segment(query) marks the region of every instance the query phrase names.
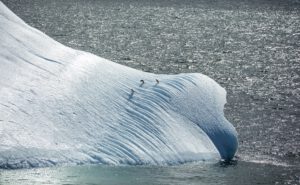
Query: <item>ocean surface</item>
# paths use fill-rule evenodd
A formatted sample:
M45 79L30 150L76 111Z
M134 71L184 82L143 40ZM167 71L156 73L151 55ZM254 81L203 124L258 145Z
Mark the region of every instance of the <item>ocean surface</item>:
M196 163L173 166L90 166L60 167L29 169L0 171L0 184L19 185L34 185L47 184L52 185L56 184L63 185L120 185L235 185L276 184L280 185L285 184L297 184L297 182L292 180L295 168L295 167L276 166L267 164L258 164L246 162L239 162L238 164L230 166L223 166L219 164Z
M168 167L144 166L124 166L120 167L108 166L79 166L7 171L0 170L0 184L300 184L300 19L300 0L189 0L185 1L175 0L156 0L152 1L140 0L50 0L5 0L1 1L27 23L67 46L90 52L118 63L148 72L173 74L182 73L199 72L207 75L215 80L227 90L227 103L225 107L225 116L236 128L239 135L239 148L235 163L231 165L194 163Z

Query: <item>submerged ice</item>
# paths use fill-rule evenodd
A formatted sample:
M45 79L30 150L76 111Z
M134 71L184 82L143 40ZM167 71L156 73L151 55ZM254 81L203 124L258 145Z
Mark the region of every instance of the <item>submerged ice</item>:
M226 119L223 114L223 108L226 101L226 91L213 80L202 74L159 75L143 72L114 63L89 53L68 48L50 38L41 32L29 26L25 23L0 2L0 135L0 168L15 168L49 166L57 164L81 164L90 163L113 164L175 164L191 161L217 159L221 158L227 160L233 157L237 148L237 134L234 128Z

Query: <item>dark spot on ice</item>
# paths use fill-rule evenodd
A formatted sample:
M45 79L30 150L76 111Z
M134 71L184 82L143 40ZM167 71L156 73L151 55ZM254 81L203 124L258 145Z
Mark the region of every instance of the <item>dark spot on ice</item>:
M35 95L37 95L37 93L32 89L30 89L30 92Z

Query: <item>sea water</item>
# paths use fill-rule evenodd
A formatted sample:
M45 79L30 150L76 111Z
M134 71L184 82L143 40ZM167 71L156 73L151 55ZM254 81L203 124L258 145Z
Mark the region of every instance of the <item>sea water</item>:
M228 0L206 1L155 1L151 2L130 0L118 1L90 0L86 1L72 0L61 1L31 0L5 0L4 3L15 13L32 26L37 28L56 40L71 47L87 51L119 63L148 72L163 73L199 72L210 76L227 89L227 102L225 109L225 115L238 131L240 143L237 164L233 165L206 164L198 163L167 167L143 166L134 167L88 166L60 167L10 171L0 170L0 184L39 184L43 183L54 184L122 184L237 184L299 184L300 172L300 128L299 124L300 80L299 76L300 66L300 4L298 0L278 1L257 0L247 1Z
M108 185L156 185L175 185L173 184L182 185L197 185L214 185L218 184L223 185L233 185L274 184L290 184L297 183L296 181L288 180L296 177L295 173L296 167L270 165L268 164L260 164L245 162L238 162L238 164L230 165L199 163L193 163L174 166L107 166L103 165L91 166L56 167L49 168L29 169L16 170L0 171L0 184L6 184L13 185L17 184L28 185L50 184L87 185L101 184Z

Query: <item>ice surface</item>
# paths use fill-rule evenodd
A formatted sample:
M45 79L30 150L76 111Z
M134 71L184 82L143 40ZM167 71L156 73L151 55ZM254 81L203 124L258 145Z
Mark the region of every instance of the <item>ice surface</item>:
M223 108L226 101L226 91L213 80L201 74L160 75L143 72L114 63L89 53L68 48L50 38L41 32L29 26L16 16L0 2L0 136L0 168L16 168L49 166L63 163L68 164L100 163L107 164L176 164L191 161L206 160L222 158L231 159L235 154L237 147L237 134L234 128L225 118L223 114ZM143 79L144 83L139 82Z

